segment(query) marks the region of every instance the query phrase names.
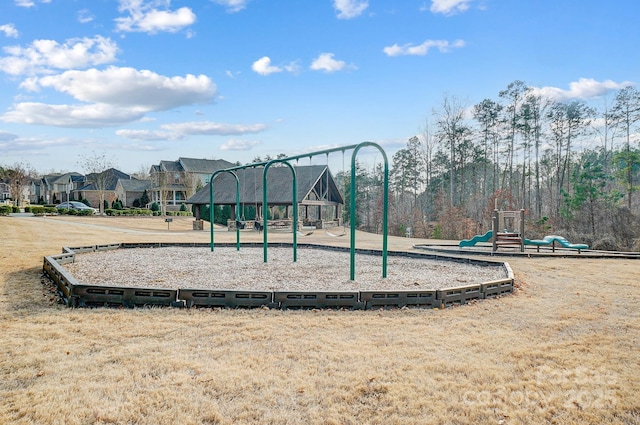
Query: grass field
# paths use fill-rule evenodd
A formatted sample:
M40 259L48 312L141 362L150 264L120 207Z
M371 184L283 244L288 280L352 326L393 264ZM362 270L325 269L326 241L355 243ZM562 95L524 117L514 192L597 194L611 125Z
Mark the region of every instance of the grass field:
M190 241L208 242L210 233L191 231L191 219L175 218L169 230L162 218L59 217L35 218L0 217L0 423L35 424L494 424L640 424L640 264L638 260L599 260L580 258L509 259L520 289L513 295L443 310L315 311L175 309L69 309L58 304L41 277L43 256L60 252L62 246L124 242ZM348 245L348 236L334 239L318 231L303 241ZM379 236L357 233L358 246L379 248ZM390 238L390 249L407 250L419 239ZM233 241L236 233L216 232L216 241ZM270 234L270 240L289 241L292 235ZM258 234L243 234L243 240L260 240Z

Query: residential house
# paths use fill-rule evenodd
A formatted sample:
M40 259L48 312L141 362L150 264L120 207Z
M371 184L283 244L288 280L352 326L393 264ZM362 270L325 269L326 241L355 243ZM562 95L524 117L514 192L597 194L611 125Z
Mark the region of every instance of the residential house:
M11 199L11 193L10 186L7 181L0 180L0 203L2 203L8 199Z
M116 198L122 202L123 207L145 207L148 205L134 205L135 201L141 199L145 191L150 191L152 184L150 180L139 180L132 178L128 179L118 179L115 189Z
M176 161L162 161L157 165L153 165L150 170L150 175L152 183L151 193L150 197L151 201L170 211L179 209L181 205L199 189L207 184L212 174L218 170L232 167L235 165L225 160L196 159L194 158L180 158Z
M99 208L101 199L106 202L109 208L118 197L116 193L116 187L119 180L133 180L132 176L116 169L111 168L100 173L93 173L85 176L86 184L78 189L73 191L72 195L77 199L82 200L87 200L92 207Z
M55 204L81 198L73 198L73 193L85 183L85 176L76 172L68 172L70 173L45 175L41 178L39 182L32 182L29 191L29 198L32 203L37 203L41 200L46 204Z

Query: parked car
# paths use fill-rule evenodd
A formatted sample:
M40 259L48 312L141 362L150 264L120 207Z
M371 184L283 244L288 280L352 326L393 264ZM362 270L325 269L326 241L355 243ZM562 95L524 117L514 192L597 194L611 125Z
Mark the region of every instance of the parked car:
M98 213L96 209L88 206L81 202L75 201L71 201L69 202L65 202L61 203L56 206L57 209L64 209L85 210L89 210L93 212L94 214Z

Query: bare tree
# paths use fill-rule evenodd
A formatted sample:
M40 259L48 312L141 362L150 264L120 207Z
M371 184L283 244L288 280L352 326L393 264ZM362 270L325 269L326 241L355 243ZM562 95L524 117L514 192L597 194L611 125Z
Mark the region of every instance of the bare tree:
M454 193L456 186L456 173L460 167L457 166L459 162L459 153L461 145L466 141L471 131L465 122L465 105L455 97L449 97L445 96L440 109L434 110L433 113L436 118L436 125L438 129L438 137L445 145L449 152L449 166L450 172L449 187L450 185L449 202L451 207L456 205Z
M509 130L507 150L507 165L509 181L509 189L512 194L514 191L514 174L513 174L515 150L515 142L518 126L520 106L524 100L525 94L529 89L524 82L517 80L509 84L506 89L499 92L499 96L507 101L508 103L505 109L505 120L508 124Z
M100 153L92 152L91 154L82 156L80 158L79 164L84 170L91 180L98 194L99 200L99 210L101 214L104 213L104 206L105 194L109 180L111 176L107 171L112 168L114 168L114 161L104 153Z
M139 180L149 180L150 176L149 175L149 166L141 165L140 164L139 170L131 174L132 177Z
M635 189L633 182L633 169L638 166L636 155L631 152L630 143L632 127L640 120L640 92L631 85L620 90L616 97L615 104L612 110L612 116L614 125L622 129L625 139L625 143L624 152L621 159L624 159L624 171L627 188L627 198L628 208L631 209L632 203L632 195Z
M157 188L159 199L158 197L161 215L166 215L166 205L169 197L171 180L174 174L170 172L164 171L157 171L152 174L153 185Z
M16 163L8 168L0 168L1 173L0 177L4 178L8 183L15 206L19 207L22 205L23 195L30 183L31 178L36 175L35 171L29 164L21 163Z

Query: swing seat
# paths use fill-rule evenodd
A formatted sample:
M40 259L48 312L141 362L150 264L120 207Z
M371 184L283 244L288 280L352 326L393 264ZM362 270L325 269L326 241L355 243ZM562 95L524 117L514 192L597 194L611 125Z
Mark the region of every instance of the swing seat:
M245 229L246 223L245 221L237 220L236 221L236 228L241 230L244 229Z

